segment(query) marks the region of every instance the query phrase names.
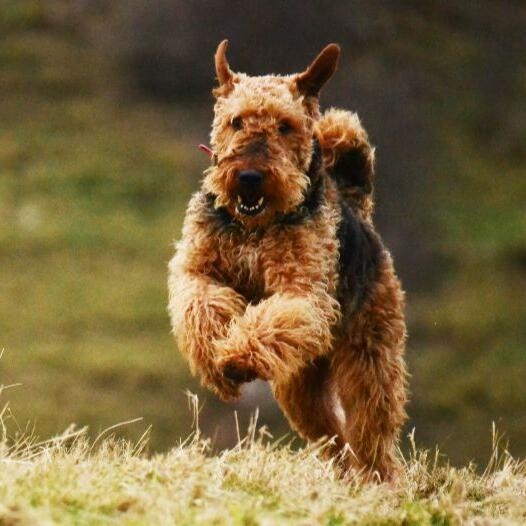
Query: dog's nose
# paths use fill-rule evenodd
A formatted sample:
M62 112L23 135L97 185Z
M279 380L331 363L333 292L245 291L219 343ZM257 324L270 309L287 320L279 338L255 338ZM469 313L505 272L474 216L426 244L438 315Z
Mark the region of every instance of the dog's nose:
M263 179L263 175L260 171L254 170L242 170L238 175L238 180L241 185L246 186L258 186L262 183Z

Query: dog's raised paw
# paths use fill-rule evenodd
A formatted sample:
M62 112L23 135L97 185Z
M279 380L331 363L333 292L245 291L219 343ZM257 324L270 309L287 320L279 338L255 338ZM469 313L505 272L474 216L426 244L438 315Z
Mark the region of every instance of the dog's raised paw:
M243 383L250 382L254 380L258 377L257 373L253 370L249 368L242 367L238 364L233 361L228 361L223 364L221 368L223 376L229 380L233 382L239 383Z

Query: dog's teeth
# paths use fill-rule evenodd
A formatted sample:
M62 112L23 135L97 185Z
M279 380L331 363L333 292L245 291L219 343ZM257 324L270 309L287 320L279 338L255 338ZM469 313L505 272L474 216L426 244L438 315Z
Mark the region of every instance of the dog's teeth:
M264 201L264 197L263 196L259 199L257 203L253 205L248 205L243 202L242 197L238 195L237 198L237 206L238 210L244 213L256 213L260 211L262 209Z

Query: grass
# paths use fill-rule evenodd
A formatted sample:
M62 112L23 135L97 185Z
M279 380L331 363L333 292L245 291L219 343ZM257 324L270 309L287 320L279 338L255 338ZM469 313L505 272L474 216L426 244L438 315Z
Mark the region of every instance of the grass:
M101 78L112 84L114 78L92 52L65 34L31 27L31 2L25 12L21 3L13 2L0 9L8 21L15 18L30 27L3 34L0 55L0 81L3 91L0 112L0 252L2 277L0 284L1 349L5 348L5 358L0 365L3 383L21 382L28 388L11 390L10 402L21 421L32 420L42 435L50 436L73 421L89 424L94 432L115 422L145 415L155 427L151 442L156 447L169 447L174 441L174 422L185 428L184 397L187 375L172 341L166 309L166 264L172 253L172 241L177 237L186 203L200 171L172 130L174 114L144 104L126 106L117 104L97 85Z
M481 475L473 465L460 469L452 467L439 454L417 449L411 436L412 451L404 461L403 474L397 486L362 484L358 478L339 479L331 463L321 459L323 443L298 450L272 439L265 428L256 428L254 418L245 437L239 439L236 446L214 455L197 428L190 438L163 454L147 454L147 433L134 442L113 438L114 427L90 441L85 430L68 429L64 434L41 443L24 435L14 439L7 438L5 430L0 445L0 525L49 524L151 524L278 525L295 524L337 526L356 524L379 525L522 524L526 521L526 462L513 459L494 434L494 448L490 463Z

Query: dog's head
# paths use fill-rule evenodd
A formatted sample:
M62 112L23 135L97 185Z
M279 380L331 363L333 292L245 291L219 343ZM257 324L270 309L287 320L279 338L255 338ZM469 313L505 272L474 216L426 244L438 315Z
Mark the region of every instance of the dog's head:
M214 91L216 101L214 109L215 113L211 135L211 143L216 162L206 173L204 187L206 191L216 195L216 207L226 207L231 215L250 228L267 224L278 214L291 212L302 203L311 182L308 174L313 152L313 139L314 123L319 117L319 93L322 87L335 71L341 50L335 43L325 47L308 68L302 73L284 76L272 75L254 77L232 71L226 58L227 43L225 39L218 47L215 57L216 71L219 85Z

